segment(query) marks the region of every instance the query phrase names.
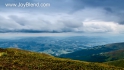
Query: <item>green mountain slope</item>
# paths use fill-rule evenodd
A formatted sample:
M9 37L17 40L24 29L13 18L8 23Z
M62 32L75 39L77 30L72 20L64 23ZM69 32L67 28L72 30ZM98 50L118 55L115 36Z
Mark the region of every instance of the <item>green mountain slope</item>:
M82 49L82 50L67 54L64 54L59 57L69 58L73 59L86 61L95 62L100 62L111 61L115 60L122 59L124 58L124 43L116 43L112 44L109 44L100 46L96 46L92 48L88 49Z
M119 49L121 50L110 51L112 52L108 52L101 54L103 55L109 58L106 60L108 61L116 60L120 59L124 59L124 49Z
M89 62L79 61L68 59L57 58L50 55L49 55L42 53L37 53L23 50L11 48L7 49L0 49L0 70L124 70L123 68L121 68L109 65L106 64Z

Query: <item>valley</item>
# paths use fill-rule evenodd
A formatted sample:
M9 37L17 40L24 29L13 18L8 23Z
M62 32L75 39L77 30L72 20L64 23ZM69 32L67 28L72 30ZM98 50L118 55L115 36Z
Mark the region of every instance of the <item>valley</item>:
M91 48L95 46L109 44L107 43L112 43L124 41L122 38L122 40L120 39L115 41L115 40L112 39L114 38L107 39L109 38L95 37L79 36L74 36L72 37L20 37L12 39L0 39L0 47L3 48L18 48L22 49L27 50L38 52L42 52L56 56L58 56L62 54L65 54L74 52L82 49L86 49Z

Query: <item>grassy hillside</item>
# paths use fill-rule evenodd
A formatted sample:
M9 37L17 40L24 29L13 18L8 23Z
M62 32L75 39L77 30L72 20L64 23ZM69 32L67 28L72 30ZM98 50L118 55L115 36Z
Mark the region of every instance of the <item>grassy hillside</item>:
M0 70L124 70L123 68L121 68L105 64L99 63L93 63L89 62L79 61L68 59L57 58L50 55L49 55L42 53L37 53L23 50L11 48L7 49L0 49Z
M105 62L107 64L116 66L121 67L123 67L124 69L124 59L120 59L120 60L113 61Z

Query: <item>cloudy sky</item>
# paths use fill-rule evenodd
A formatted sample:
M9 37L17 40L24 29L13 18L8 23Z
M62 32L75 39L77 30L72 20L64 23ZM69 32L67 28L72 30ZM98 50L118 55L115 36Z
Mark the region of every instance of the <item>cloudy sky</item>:
M49 33L53 34L58 33L69 33L71 36L72 34L72 33L76 35L81 34L95 34L99 35L104 34L109 34L113 35L114 34L123 35L124 31L124 0L1 0L0 5L0 35L3 35L9 33L24 33L22 34L29 33ZM39 2L40 6L36 6ZM31 4L35 4L35 6L31 6ZM16 4L16 6L13 6L13 4ZM28 3L28 6L25 4Z

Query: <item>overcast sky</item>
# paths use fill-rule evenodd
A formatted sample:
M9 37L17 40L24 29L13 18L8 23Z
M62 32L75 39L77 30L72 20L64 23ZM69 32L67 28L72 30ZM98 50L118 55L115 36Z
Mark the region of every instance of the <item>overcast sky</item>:
M124 32L124 0L1 0L0 5L0 33L4 34L5 33L46 33L64 33L66 32L86 34L99 34L97 35L104 34L121 34L121 36ZM49 4L49 6L43 7L22 7L18 7L19 4L25 4L28 3L32 4L31 3L35 4L40 3L38 4L45 3ZM16 7L12 7L6 6L8 4L14 4L18 5Z

